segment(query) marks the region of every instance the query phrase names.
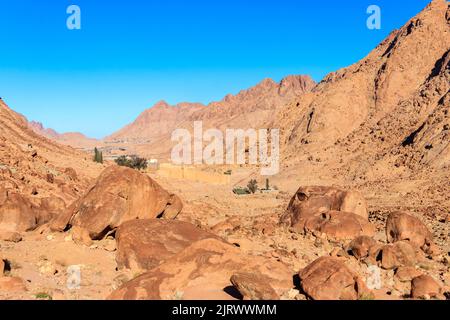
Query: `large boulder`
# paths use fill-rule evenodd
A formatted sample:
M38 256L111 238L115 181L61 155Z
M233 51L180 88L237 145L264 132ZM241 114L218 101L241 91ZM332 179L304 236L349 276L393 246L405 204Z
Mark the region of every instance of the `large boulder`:
M216 239L205 239L196 242L154 269L126 283L110 295L108 299L119 300L169 300L173 299L200 300L211 300L236 299L240 297L230 282L230 278L238 272L252 273L264 277L265 281L275 290L276 294L280 296L294 287L292 273L286 265L280 262L259 256L250 256L242 253L240 249Z
M0 231L19 232L24 232L34 230L37 226L37 218L39 210L29 199L17 193L0 188Z
M407 241L400 241L393 244L384 245L384 246L379 245L375 245L369 248L369 260L374 264L378 264L384 269L388 270L395 269L399 267L409 266L413 266L417 263L420 258L419 252Z
M377 241L372 238L373 237L365 236L361 236L356 238L349 244L348 249L347 251L351 252L352 255L359 260L361 260L367 258L369 254L370 250L373 246L377 245Z
M290 226L299 231L303 231L307 219L315 215L332 211L340 211L353 213L367 220L368 214L366 201L360 193L356 191L348 191L332 187L318 186L311 186L307 187L300 187L290 202L287 210L281 219L281 222Z
M66 204L64 200L58 197L54 196L53 197L49 197L41 199L40 202L39 209L37 215L37 221L38 225L42 225L50 221L61 214L63 214L66 208Z
M317 213L305 219L304 231L311 232L316 231L327 235L329 239L340 240L351 240L359 236L367 236L372 237L375 233L375 228L364 218L353 213L337 211L327 211L329 212Z
M438 299L445 299L443 292L443 288L435 279L428 275L422 275L413 279L411 283L411 297L415 299L429 299L433 298Z
M423 248L428 245L432 242L433 236L424 223L417 218L410 215L404 212L395 212L390 214L387 220L386 225L386 234L388 242L392 243L398 241L406 240L410 242L414 245L418 247Z
M175 220L148 219L144 220L134 220L123 223L116 231L117 248L116 259L119 268L126 268L134 270L150 270L157 266L162 262L166 260L195 242L203 239L212 238L220 240L220 238L213 234L205 231L189 223Z
M302 270L299 274L302 290L311 298L315 300L356 300L371 294L361 277L347 267L343 261L337 258L327 256L319 258Z
M68 225L81 227L87 230L92 239L101 239L109 232L115 229L124 222L137 219L149 219L163 217L167 211L172 219L181 211L182 205L177 196L171 194L164 189L148 176L130 168L115 166L110 166L104 170L93 186L78 200L69 207L66 212L52 221L51 229L55 231L63 231Z

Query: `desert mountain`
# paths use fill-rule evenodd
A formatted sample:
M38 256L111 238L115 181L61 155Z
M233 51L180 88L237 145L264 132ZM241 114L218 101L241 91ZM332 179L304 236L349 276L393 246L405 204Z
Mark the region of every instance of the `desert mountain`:
M357 159L361 167L365 162L370 166L376 162L385 161L401 166L414 167L428 165L438 168L448 167L450 163L449 115L450 99L449 95L450 81L450 13L448 1L442 0L434 0L420 13L409 21L400 29L393 32L363 60L349 67L328 75L311 93L301 96L280 112L279 117L273 122L273 126L284 128L284 137L285 155L291 158L298 157L298 147L303 146L306 158L315 152L315 156L334 158L338 153L344 164L348 162L345 158Z
M77 132L70 132L61 134L50 128L45 128L42 123L34 121L30 121L29 126L32 130L38 134L50 139L54 140L62 144L71 146L78 149L91 149L101 144L98 140L88 137L81 133Z
M198 103L183 103L173 106L162 101L141 113L135 121L105 139L107 143L139 143L138 152L145 155L151 149L153 155L158 152L162 154L169 154L171 146L170 141L171 133L178 128L191 128L194 121L203 121L204 127L225 128L258 128L268 123L270 118L283 106L297 97L312 90L316 84L309 76L288 76L278 83L270 79L266 79L250 89L244 90L235 95L228 94L222 101L210 103L206 106Z
M205 127L273 127L282 129L284 166L278 175L263 179L248 166L234 166L226 184L161 174L161 170L140 171L113 165L94 163L91 155L57 143L59 134L27 119L12 110L0 99L0 299L162 299L175 300L206 299L285 300L448 299L450 295L450 272L448 258L450 250L449 117L450 99L449 6L445 0L435 0L421 13L392 34L362 61L328 76L317 86L308 77L289 77L278 83L267 79L255 87L207 106L187 103L171 106L163 101L142 113L136 121L107 139L105 148L131 146L143 155L168 152L171 131L176 128L190 128L193 121L202 120ZM251 180L267 187L255 193L234 194L233 188ZM207 174L211 167L199 166L194 173Z

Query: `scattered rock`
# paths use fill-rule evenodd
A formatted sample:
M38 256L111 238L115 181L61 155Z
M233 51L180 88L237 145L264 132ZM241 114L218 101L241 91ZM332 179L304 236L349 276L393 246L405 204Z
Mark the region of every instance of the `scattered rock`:
M116 241L112 240L105 240L105 243L103 245L103 249L109 252L113 252L116 251L117 247L116 249Z
M421 276L422 274L422 272L418 270L414 267L402 267L404 266L397 268L396 272L395 273L396 278L401 282L408 282L417 277Z
M332 257L321 257L313 262L300 272L299 275L301 282L301 286L304 292L311 298L315 300L355 300L363 296L371 294L364 282L357 274L349 269L340 259Z
M418 259L418 254L415 248L407 241L400 241L393 244L382 246L372 246L369 251L370 261L375 264L378 262L383 269L389 270L404 266L413 266L417 263Z
M421 276L414 278L411 283L411 297L415 299L429 299L433 298L438 299L446 299L442 292L442 288L440 284L434 279L428 275L421 275Z
M251 273L266 277L268 283L279 296L293 288L292 271L283 263L259 256L250 256L242 253L240 249L216 239L205 239L196 242L152 270L125 284L110 295L108 299L119 300L138 300L145 299L158 300L177 299L208 300L239 299L241 295L237 295L230 282L231 276L239 272Z
M233 285L240 293L245 300L279 300L279 297L269 283L270 279L253 273L242 273L242 272L233 275L230 279L230 281Z
M0 191L1 194L2 192L4 196L0 196L0 230L14 232L24 232L34 230L37 226L37 215L38 211L31 201L20 194L8 191Z
M372 237L366 236L361 236L356 238L349 244L348 250L353 256L359 260L366 259L364 258L368 257L370 248L376 245L378 243Z
M149 270L159 265L162 261L166 260L187 247L196 241L209 238L220 240L220 238L213 234L205 231L189 223L175 220L145 219L147 220L135 220L126 222L119 227L116 232L117 248L116 260L119 268L126 268L134 270Z
M65 175L72 181L76 181L78 180L78 176L76 171L72 168L69 167L64 170Z
M39 271L40 273L44 275L51 276L55 275L58 271L54 264L47 260L43 260L45 261L41 261L38 263Z
M83 228L78 226L75 226L71 228L71 233L73 241L78 244L83 245L90 247L93 243L93 241L90 236L88 231L87 230Z
M388 242L392 243L397 241L406 240L410 241L414 245L420 248L427 244L429 242L433 240L433 236L432 234L425 225L425 224L415 217L403 212L395 212L390 214L387 220L386 225L386 234Z
M375 228L365 219L358 215L349 212L333 211L327 211L329 212L318 213L305 219L304 229L308 232L312 232L317 231L328 236L330 238L336 240L351 240L359 236L365 235L366 236L373 236L375 232Z
M331 211L338 211L354 213L366 220L368 219L368 214L366 201L358 191L347 191L331 187L315 186L310 187L301 187L291 200L286 212L281 218L281 222L294 228L297 232L302 232L305 226L306 221L310 218Z

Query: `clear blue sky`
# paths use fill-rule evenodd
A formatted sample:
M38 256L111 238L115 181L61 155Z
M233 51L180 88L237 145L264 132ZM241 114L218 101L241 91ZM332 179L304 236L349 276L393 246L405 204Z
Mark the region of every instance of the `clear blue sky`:
M289 74L309 74L317 81L330 72L353 63L362 58L394 29L399 27L426 6L429 0L274 0L270 1L262 0L122 0L0 0L0 95L15 110L60 132L78 131L97 138L109 134L130 122L142 111L162 99L174 104L183 101L209 102L251 86L268 77L278 80ZM382 8L382 29L373 31L366 28L366 8L373 3ZM71 4L80 5L82 30L68 30L66 26L66 8Z

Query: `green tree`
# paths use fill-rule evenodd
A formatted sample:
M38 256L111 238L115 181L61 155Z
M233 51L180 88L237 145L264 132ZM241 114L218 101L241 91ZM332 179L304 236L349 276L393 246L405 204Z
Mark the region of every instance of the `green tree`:
M103 163L103 155L101 151L99 151L95 146L94 153L94 162L101 163Z
M253 179L248 182L247 187L250 192L254 194L258 189L257 181Z

